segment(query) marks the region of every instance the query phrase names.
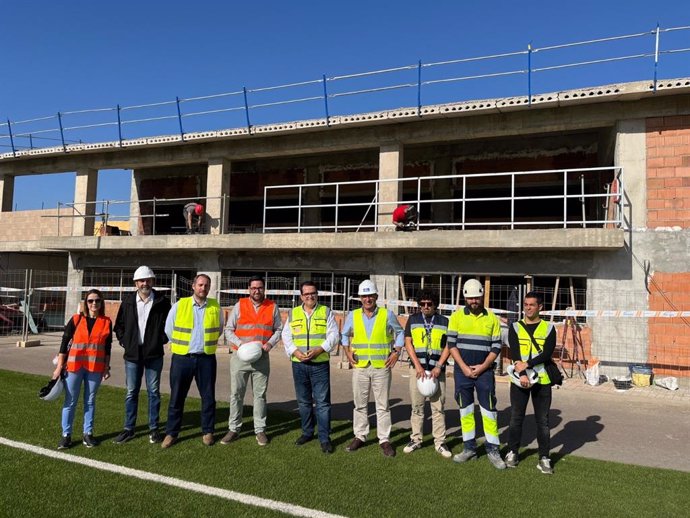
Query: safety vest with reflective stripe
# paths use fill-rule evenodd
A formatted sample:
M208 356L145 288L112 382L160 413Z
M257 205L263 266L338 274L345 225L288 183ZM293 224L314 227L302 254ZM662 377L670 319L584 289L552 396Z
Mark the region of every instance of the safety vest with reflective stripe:
M112 324L109 317L101 316L97 317L90 334L89 333L86 317L81 317L77 314L72 317L75 329L67 360L67 372L76 372L83 368L92 373L101 373L105 371L106 345L107 338L111 333L111 328Z
M391 349L390 345L394 338L394 335L388 333L387 317L387 311L383 308L378 308L373 327L370 335L368 338L363 318L363 311L360 307L353 312L353 336L351 342L351 346L358 358L356 367L366 367L370 362L373 368L385 368L385 363Z
M308 319L303 307L299 306L292 309L289 319L289 323L292 334L293 345L301 352L306 354L309 350L320 346L325 340L327 336L327 329L328 307L317 304L312 313L310 318ZM310 361L314 362L325 362L329 361L329 353L325 351ZM300 363L298 359L292 356L292 361Z
M435 315L434 321L430 335L426 332L426 328L423 322L413 323L410 326L411 339L417 356L423 367L427 370L434 368L439 361L442 351L442 338L447 335L448 328L447 325L442 325L446 319L439 319L439 315ZM436 322L437 318L441 322Z
M235 332L236 336L244 343L255 341L259 341L263 344L267 343L274 333L274 322L275 302L266 299L260 304L257 311L250 298L242 298L239 302L239 309L240 313L237 322ZM233 349L238 350L236 344Z
M517 322L512 323L519 342L521 359L525 362L539 354L539 352L533 343L527 330ZM533 335L536 342L543 351L545 341L553 329L553 325L543 320L541 320L535 330ZM539 384L550 385L551 381L545 369L544 362L531 367L537 372L539 379Z
M177 304L176 316L171 339L171 352L174 354L185 355L189 353L189 349L194 322L193 297L187 297L179 300ZM203 323L204 333L204 353L210 355L215 354L220 333L220 306L217 299L207 298L204 313L204 319Z

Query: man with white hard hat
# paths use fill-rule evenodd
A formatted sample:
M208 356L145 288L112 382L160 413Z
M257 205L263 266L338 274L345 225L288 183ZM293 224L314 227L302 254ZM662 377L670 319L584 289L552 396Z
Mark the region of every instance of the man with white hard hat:
M543 306L543 297L535 292L530 292L525 295L523 303L524 319L514 323L510 326L508 339L514 368L519 377L519 386L512 383L510 388L511 408L511 415L508 444L509 450L505 460L507 466L511 468L517 467L523 424L527 405L531 396L537 428L536 433L539 453L538 470L545 474L553 474L550 458L550 439L549 416L552 399L551 380L544 365L550 360L556 345L557 339L554 326L539 317ZM537 374L537 382L531 383L527 374L530 369Z
M454 462L463 463L477 458L477 452L474 410L474 394L476 390L481 413L485 439L485 447L489 461L496 469L505 469L506 465L501 457L499 450L500 445L497 419L495 385L493 366L501 347L501 333L500 322L494 313L484 307L484 290L479 280L471 279L464 284L463 291L465 306L451 314L448 330L448 347L454 360L455 395L460 408L461 423L464 451L452 457Z
M229 317L225 331L225 337L231 345L231 350L236 352L244 344L257 341L261 343L261 356L253 362L244 361L239 354L233 354L230 361L230 413L227 433L221 440L221 444L228 444L238 439L243 422L242 417L244 399L248 382L251 377L253 400L253 419L255 438L259 446L265 446L270 442L266 433L267 411L267 388L270 372L270 363L269 352L281 338L282 323L278 305L265 297L265 282L262 276L254 276L249 279L248 288L248 297L242 298L236 303Z
M330 353L332 349L338 345L339 335L338 325L330 308L318 303L318 292L316 284L312 281L304 281L300 287L300 297L303 303L291 310L282 331L282 339L285 352L291 361L294 385L300 416L302 433L295 443L298 447L314 439L315 424L318 428L318 438L323 452L329 454L334 452L330 437L331 427Z
M164 346L168 341L165 331L165 321L171 306L169 299L154 289L155 281L155 273L147 266L140 266L133 275L136 291L126 295L121 303L113 329L120 344L124 349L124 356L127 392L125 399L125 412L124 429L113 441L118 444L123 444L134 438L142 376L145 378L148 397L148 414L149 440L152 444L162 442L162 434L158 431L160 403L160 381L163 364Z
M409 317L405 330L405 346L410 359L410 367L414 369L414 374L409 377L409 388L411 400L411 415L410 419L411 429L410 441L403 449L404 453L410 453L422 447L425 400L429 400L431 409L432 431L436 451L445 458L450 458L452 454L446 443L446 427L444 410L446 391L446 363L451 353L446 346L448 323L448 318L437 312L439 298L437 292L424 288L416 296L419 311ZM429 396L422 395L416 383L426 377L437 380L438 388Z
M353 424L354 438L346 448L347 452L354 452L363 446L369 433L368 404L370 392L374 394L378 441L385 457L395 457L395 451L390 442L391 420L389 401L391 378L391 369L399 359L404 339L404 332L393 311L377 307L378 291L372 280L366 280L359 284L358 294L362 303L362 308L355 310L349 314L342 328L341 341L350 363L353 367L353 395L354 401Z

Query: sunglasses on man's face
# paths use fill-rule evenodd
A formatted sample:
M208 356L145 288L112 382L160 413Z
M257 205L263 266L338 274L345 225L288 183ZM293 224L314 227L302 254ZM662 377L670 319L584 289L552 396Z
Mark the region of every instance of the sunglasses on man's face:
M434 305L434 303L433 302L429 302L423 301L419 303L420 308L421 307L433 307Z

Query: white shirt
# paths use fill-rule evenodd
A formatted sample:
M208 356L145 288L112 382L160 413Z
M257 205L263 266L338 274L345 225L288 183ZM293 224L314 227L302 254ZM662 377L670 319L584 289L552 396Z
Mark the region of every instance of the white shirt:
M137 291L136 298L137 309L138 319L138 323L140 338L140 345L144 344L144 339L147 320L151 310L154 298L154 293L153 290L146 301L142 300L140 295Z

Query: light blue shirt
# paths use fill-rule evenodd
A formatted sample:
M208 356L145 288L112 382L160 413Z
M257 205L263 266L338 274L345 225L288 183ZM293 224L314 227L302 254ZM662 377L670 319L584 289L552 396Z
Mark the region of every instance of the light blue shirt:
M190 339L189 350L189 354L195 354L204 353L204 318L206 306L206 300L203 305L199 305L194 298L192 298L193 320L193 326ZM178 305L177 301L172 307L166 319L165 330L166 334L171 341L172 335ZM219 318L220 318L219 331L221 334L224 325L223 312L221 307Z
M387 311L387 332L395 335L394 340L394 347L397 349L403 347L404 343L404 331L397 318L393 312L381 307L377 307L372 316L368 317L363 311L362 314L364 326L368 337L370 336L377 316L379 311ZM353 333L353 312L350 312L347 317L343 326L341 334L341 344L347 348L350 344L350 338Z

